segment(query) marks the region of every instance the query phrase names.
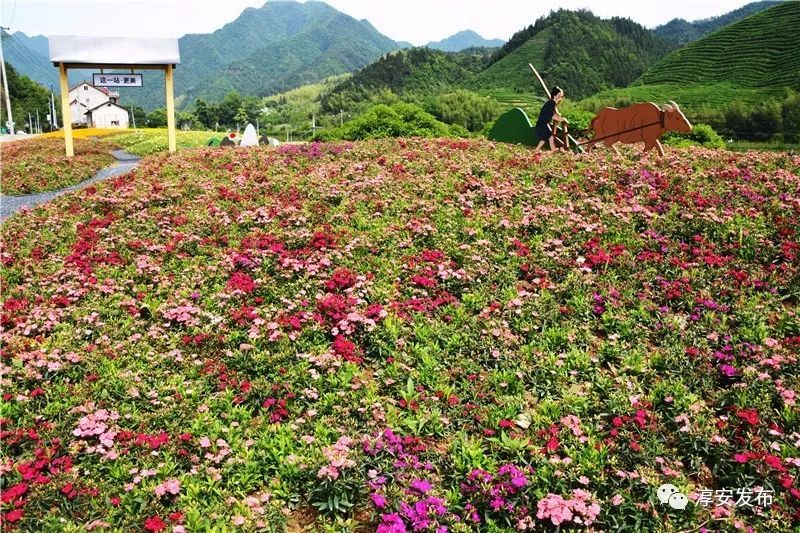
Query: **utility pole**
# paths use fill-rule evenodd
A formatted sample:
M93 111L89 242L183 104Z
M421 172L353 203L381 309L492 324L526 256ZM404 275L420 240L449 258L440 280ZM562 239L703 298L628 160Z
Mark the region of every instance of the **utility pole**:
M28 122L28 132L26 133L33 133L34 126L32 120L31 114L32 113L28 112L29 121Z
M134 114L133 107L131 104L131 116L134 129L136 129L135 115Z
M7 76L2 48L2 38L0 38L0 70L3 80L3 89L5 93L8 127L9 134L14 135L15 133L9 93ZM7 30L11 28L0 28L0 37L2 36L3 30Z
M37 120L36 121L37 129L38 133L42 134L41 127L39 113L38 107L36 111L36 116Z
M58 129L58 125L56 111L53 88L50 84L51 94L51 106L52 128L53 130Z

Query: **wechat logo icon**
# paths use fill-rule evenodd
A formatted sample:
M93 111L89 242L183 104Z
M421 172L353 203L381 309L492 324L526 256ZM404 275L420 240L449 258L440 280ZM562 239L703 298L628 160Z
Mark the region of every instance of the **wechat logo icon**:
M657 496L661 504L667 504L674 509L679 510L685 509L689 501L686 495L682 494L677 487L671 484L664 484L657 489Z

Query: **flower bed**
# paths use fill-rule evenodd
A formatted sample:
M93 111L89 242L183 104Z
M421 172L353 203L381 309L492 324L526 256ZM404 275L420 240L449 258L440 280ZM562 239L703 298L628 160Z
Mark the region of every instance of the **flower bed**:
M70 186L89 178L101 169L115 163L115 159L110 153L115 147L112 143L83 139L74 139L74 158L65 157L64 140L52 137L43 137L34 139L4 143L0 144L0 157L2 161L2 169L0 178L0 193L8 195L27 194L55 190Z
M148 158L134 172L18 215L4 223L3 278L2 520L4 528L28 531L111 528L149 531L260 530L326 526L380 531L621 530L718 530L791 531L799 525L800 415L797 408L800 276L800 159L776 154L738 154L703 149L669 150L663 162L597 153L576 158L477 141L389 140L354 144L294 146L240 151L205 149ZM748 505L703 506L705 490L773 490L773 502L753 498ZM658 487L671 484L690 499L684 510L660 503Z

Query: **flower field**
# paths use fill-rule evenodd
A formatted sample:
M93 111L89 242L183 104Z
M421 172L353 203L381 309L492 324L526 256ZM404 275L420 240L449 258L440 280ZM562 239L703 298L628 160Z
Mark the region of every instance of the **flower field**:
M2 169L0 178L0 193L10 195L27 194L59 189L76 184L89 178L100 169L115 163L115 159L110 152L115 146L110 143L80 138L74 140L75 155L71 160L65 156L64 141L55 137L44 136L34 139L10 142L0 145L0 158L2 162Z
M669 149L664 159L639 160L637 156L545 154L481 140L388 140L368 142L233 150L207 148L145 158L135 171L10 218L3 226L2 275L2 528L19 531L381 531L792 531L800 526L800 412L798 408L800 332L800 158L777 154ZM656 489L668 482L690 498L683 511L661 503ZM704 505L704 493L731 489L729 505ZM743 502L743 489L773 496Z

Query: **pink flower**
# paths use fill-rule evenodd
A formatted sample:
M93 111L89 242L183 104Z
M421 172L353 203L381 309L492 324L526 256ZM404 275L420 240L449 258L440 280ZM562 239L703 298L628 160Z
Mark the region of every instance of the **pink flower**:
M179 480L175 479L170 479L159 485L154 488L155 494L160 497L162 497L167 494L176 495L180 493L181 484Z
M537 503L537 518L542 519L550 519L553 525L559 526L561 523L570 521L573 517L572 511L568 502L559 495L549 494Z
M232 521L234 525L239 526L243 525L245 522L245 518L242 516L238 515L233 517Z
M372 502L373 500L374 505L380 509L382 509L386 506L387 502L386 498L382 495L378 494L372 494L371 496Z
M207 437L202 437L199 442L200 447L203 448L207 448L211 446L211 442L209 438Z

